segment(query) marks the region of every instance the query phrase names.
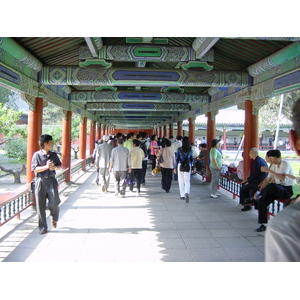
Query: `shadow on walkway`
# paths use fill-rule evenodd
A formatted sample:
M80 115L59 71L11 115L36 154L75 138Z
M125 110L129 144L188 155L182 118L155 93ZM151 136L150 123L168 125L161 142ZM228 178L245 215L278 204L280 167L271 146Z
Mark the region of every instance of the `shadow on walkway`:
M264 234L255 232L257 225L257 211L241 212L237 200L232 200L230 194L221 190L222 196L218 199L210 198L209 185L201 181L196 175L191 178L191 191L189 204L179 198L178 181L173 182L170 193L165 193L160 187L160 174L154 177L148 171L146 179L146 185L142 187L140 195L126 193L125 199L114 196L112 181L109 188L110 194L101 194L99 186L95 185L95 169L90 169L74 183L68 185L61 193L62 202L58 227L49 231L46 235L39 235L37 227L37 217L35 213L29 217L0 239L0 260L4 262L201 262L214 261L218 262L245 261L264 261ZM48 221L49 227L51 222L49 216Z

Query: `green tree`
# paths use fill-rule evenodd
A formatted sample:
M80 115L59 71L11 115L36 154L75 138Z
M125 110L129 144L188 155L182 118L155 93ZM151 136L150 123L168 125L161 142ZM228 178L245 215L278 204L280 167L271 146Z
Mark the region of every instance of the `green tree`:
M0 145L5 143L9 140L13 138L15 135L20 134L23 136L25 135L24 130L25 130L24 126L17 126L16 122L19 120L22 113L22 111L17 111L8 107L8 106L4 105L0 102L0 124L1 132L3 136L4 137L2 141L0 141Z
M0 86L0 103L4 104L8 107L13 109L18 110L17 103L16 105L16 100L19 96L20 95L11 90Z
M268 100L267 104L262 107L259 111L259 132L261 135L264 130L270 130L271 134L275 134L278 116L279 110L281 94L273 97ZM300 96L300 90L296 90L285 94L284 97L282 109L282 113L280 121L286 119L291 121L291 115L292 107L294 103Z
M61 125L62 123L63 113L61 108L57 106L50 103L48 103L48 105L43 108L43 124L46 125Z

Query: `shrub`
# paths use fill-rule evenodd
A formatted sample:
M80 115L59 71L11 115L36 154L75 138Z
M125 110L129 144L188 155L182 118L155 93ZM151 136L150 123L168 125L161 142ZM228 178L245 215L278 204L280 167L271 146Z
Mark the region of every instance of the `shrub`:
M5 147L6 152L8 157L11 158L15 158L19 160L17 161L26 161L27 155L27 141L21 138L17 139L13 139L6 142Z

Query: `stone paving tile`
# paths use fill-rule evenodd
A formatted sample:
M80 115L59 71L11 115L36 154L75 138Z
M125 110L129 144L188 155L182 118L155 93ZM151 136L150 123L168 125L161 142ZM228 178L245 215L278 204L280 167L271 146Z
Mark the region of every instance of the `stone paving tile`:
M208 229L208 230L214 238L215 237L242 237L242 236L237 230L233 229Z
M201 221L201 222L206 229L222 229L226 228L231 229L233 228L230 224L229 222L221 221Z
M264 261L264 255L260 250L255 247L244 247L240 248L236 247L236 248L229 247L227 248L223 248L228 255L230 256L233 261L240 262L260 262Z
M241 212L237 200L233 200L228 193L222 193L221 199L210 199L209 185L200 183L199 178L192 178L190 200L188 204L179 199L178 182L173 182L171 193L167 194L162 190L157 188L160 184L160 176L153 177L148 173L146 179L146 185L142 187L142 195L138 198L136 194L126 193L125 198L119 198L114 196L112 183L109 189L112 193L106 194L100 193L99 187L94 184L95 174L94 170L89 170L75 183L69 184L61 193L62 200L60 218L56 229L49 228L49 233L42 236L38 234L36 213L25 222L21 223L8 234L0 238L0 261L53 262L199 262L264 261L264 233L258 233L253 230L257 227L257 212L253 210L248 213Z
M179 232L183 239L184 238L201 238L212 237L210 233L205 229L193 228L188 228L184 229L179 229Z
M233 261L231 257L226 253L224 249L220 248L205 248L200 249L196 248L197 249L191 249L191 255L193 258L195 262L228 262Z
M199 248L218 248L220 247L216 240L214 238L210 237L201 237L199 238L183 238L183 240L186 245L188 249Z
M220 246L220 247L224 248L233 247L237 248L248 247L253 247L253 245L250 241L243 237L235 237L227 238L223 237L221 238L215 238L215 239Z

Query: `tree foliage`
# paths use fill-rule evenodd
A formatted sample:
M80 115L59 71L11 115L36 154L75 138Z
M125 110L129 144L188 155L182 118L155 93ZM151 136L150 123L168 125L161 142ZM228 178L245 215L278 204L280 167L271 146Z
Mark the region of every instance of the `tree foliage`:
M268 100L267 104L262 107L259 111L259 133L261 134L263 131L268 130L273 134L275 133L276 129L279 111L281 94L273 97ZM291 113L294 102L300 97L300 90L297 90L284 94L284 97L281 116L280 121L288 120L291 121Z
M10 139L14 136L18 134L20 134L24 137L24 127L22 126L17 126L16 122L19 120L22 113L22 111L17 111L8 107L8 106L4 105L0 102L0 123L1 133L2 133L4 137L4 141L1 142L2 144L6 142L6 140Z
M18 94L13 91L6 88L0 86L0 103L4 104L8 107L12 109L18 110L18 107L16 103L16 99L18 96Z

